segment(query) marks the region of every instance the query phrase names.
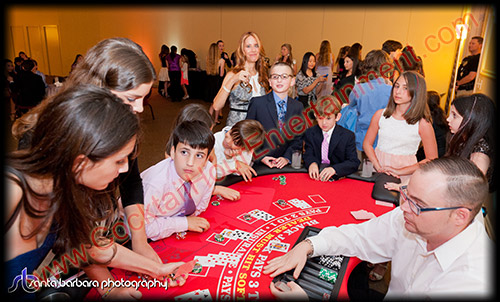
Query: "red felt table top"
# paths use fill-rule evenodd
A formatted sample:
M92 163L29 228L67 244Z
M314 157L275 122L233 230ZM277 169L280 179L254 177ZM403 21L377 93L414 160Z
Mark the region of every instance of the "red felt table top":
M269 286L272 278L262 273L264 265L271 259L284 254L284 252L266 249L270 241L275 240L290 244L288 251L293 247L305 226L320 228L345 224L363 222L355 219L350 212L364 209L378 216L392 209L392 207L377 205L371 195L373 183L346 178L332 182L323 182L311 180L306 173L269 174L256 177L249 183L241 182L229 186L241 192L241 199L237 201L222 200L218 206L210 204L205 212L200 215L209 221L211 228L203 233L188 232L185 239L179 240L173 235L168 238L150 243L164 262L189 261L196 256L204 256L226 252L239 256L239 262L223 265L205 266L200 274L191 273L185 285L168 289L160 288L139 288L145 300L162 298L167 299L184 300L179 296L198 290L204 290L213 300L256 299L267 299L271 297ZM247 231L252 234L247 240L226 238L223 242L215 242L214 235L226 229ZM351 257L339 293L339 298L347 298L347 280L350 273L360 261ZM261 219L243 220L241 215L256 209L267 212L275 217L267 221ZM290 204L280 207L274 203L279 199L289 200L295 198L306 201L311 207L300 209ZM113 269L112 273L117 280L138 280L137 274L119 269ZM280 180L272 180L280 175L286 176L286 184L280 184ZM98 295L96 290L92 290L87 297L94 298Z

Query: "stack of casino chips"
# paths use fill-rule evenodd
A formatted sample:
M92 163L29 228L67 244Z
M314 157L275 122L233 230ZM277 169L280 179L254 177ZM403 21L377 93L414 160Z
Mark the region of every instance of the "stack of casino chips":
M188 232L183 231L185 232L177 232L176 235L176 239L181 240L185 238L187 233Z
M278 177L274 177L271 179L275 180L279 180L280 181L280 185L286 185L286 177L283 175L279 175Z
M215 241L219 242L223 242L224 240L224 236L221 234L215 234L214 237Z
M328 268L333 269L337 271L340 271L344 258L345 257L341 255L329 256L325 255L321 255L319 258L319 264Z
M197 262L194 266L192 272L195 273L201 273L202 269L202 265Z
M219 194L217 195L216 196L215 200L214 200L210 203L215 206L219 206L220 204L220 200L221 202L224 198L220 195Z
M277 204L283 206L287 205L287 202L286 201L282 199L278 199L277 202Z
M319 273L318 277L323 280L324 280L333 284L335 283L338 275L338 272L334 270L326 268L322 268Z

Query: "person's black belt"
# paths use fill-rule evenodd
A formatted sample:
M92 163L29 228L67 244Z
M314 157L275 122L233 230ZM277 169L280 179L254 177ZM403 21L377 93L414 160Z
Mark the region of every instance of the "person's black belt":
M244 112L248 112L248 110L246 109L240 109L234 108L230 108L231 111Z

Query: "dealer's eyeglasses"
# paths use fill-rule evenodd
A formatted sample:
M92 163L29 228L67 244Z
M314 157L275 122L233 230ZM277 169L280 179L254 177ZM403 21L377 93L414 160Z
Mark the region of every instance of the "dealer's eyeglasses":
M449 207L424 208L418 205L412 200L408 197L407 190L407 186L405 185L400 187L400 195L404 202L408 202L409 207L413 213L419 216L421 212L436 211L449 210L463 208L467 209L471 212L473 210L463 206Z
M270 79L275 80L281 79L286 80L291 77L293 76L289 74L280 74L282 75L275 74L271 74L270 77Z

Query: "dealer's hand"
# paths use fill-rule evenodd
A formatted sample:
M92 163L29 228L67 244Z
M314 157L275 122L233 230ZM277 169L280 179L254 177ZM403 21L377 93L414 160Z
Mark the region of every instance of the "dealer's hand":
M187 218L186 216L188 223L188 230L201 233L208 230L210 228L210 224L209 223L205 218L196 216L188 216Z
M285 301L308 301L309 299L306 292L302 289L299 285L292 281L291 281L286 284L292 289L290 291L286 292L284 292L279 289L275 287L273 282L270 283L270 288L271 292L278 300Z
M272 259L268 263L264 268L263 274L270 274L270 277L274 277L280 274L295 268L293 276L296 280L299 277L300 273L304 267L307 260L307 256L312 250L312 246L308 243L303 241L298 244L289 252L282 256Z

